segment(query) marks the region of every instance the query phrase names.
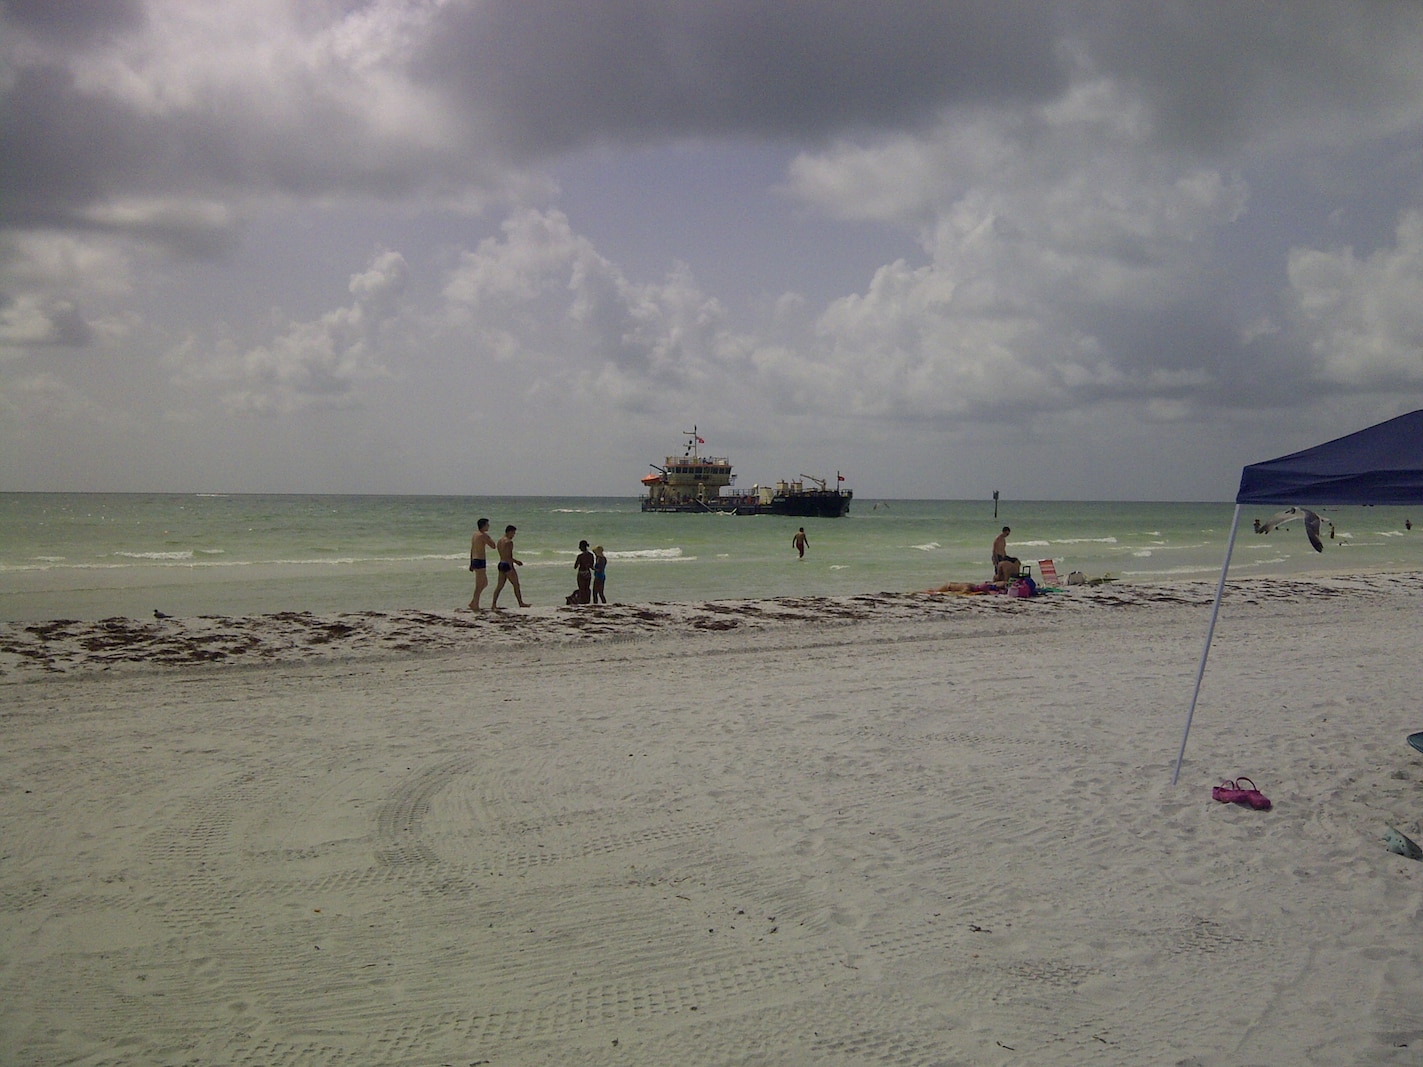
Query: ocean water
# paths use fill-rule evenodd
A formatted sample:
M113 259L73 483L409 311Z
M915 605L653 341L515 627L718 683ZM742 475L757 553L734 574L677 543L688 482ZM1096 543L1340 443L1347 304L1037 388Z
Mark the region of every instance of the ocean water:
M849 516L839 519L642 514L636 498L0 493L0 620L147 618L156 609L172 615L246 615L285 611L450 610L467 605L474 584L466 563L475 519L487 515L496 538L508 522L519 526L516 545L525 597L535 605L560 605L574 586L573 560L580 538L606 547L610 601L633 603L916 590L951 581L979 581L989 576L989 546L1001 525L1013 526L1009 550L1027 562L1052 557L1059 571L1145 582L1218 576L1234 507L1228 503L999 501L959 501L854 500ZM1266 509L1244 512L1231 567L1232 576L1423 570L1423 529L1409 530L1407 508L1332 508L1321 512L1336 532L1321 555L1312 551L1300 527L1254 535L1250 520L1269 517ZM798 560L790 540L802 523L811 541L805 560ZM507 589L500 605L515 603Z

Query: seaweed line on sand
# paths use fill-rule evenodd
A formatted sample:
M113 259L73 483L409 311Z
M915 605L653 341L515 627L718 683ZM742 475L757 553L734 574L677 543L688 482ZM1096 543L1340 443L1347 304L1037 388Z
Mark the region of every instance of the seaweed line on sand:
M983 616L1045 620L1113 609L1207 609L1214 597L1215 582L1203 580L1140 586L1123 582L1051 592L1028 600L1003 596L892 592L836 597L805 596L689 603L613 604L595 607L543 607L522 611L364 611L321 615L298 611L239 617L207 616L137 620L119 617L92 621L64 620L0 623L0 677L9 680L87 670L213 666L454 652L490 644L535 646L617 642L650 637L855 625L859 623L932 624L937 620ZM1388 574L1305 579L1248 579L1228 584L1226 603L1235 608L1267 608L1275 604L1340 598L1423 596L1423 574Z

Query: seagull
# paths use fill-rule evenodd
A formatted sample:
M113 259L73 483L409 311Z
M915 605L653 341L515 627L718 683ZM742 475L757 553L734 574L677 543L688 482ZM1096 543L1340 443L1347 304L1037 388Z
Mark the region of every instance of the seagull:
M156 609L155 609L153 614L155 619L166 619L171 618L171 616Z
M1304 520L1306 532L1311 545L1318 552L1322 553L1323 545L1320 536L1321 519L1316 513L1308 509L1296 507L1289 507L1258 526L1258 532L1268 535L1274 528L1286 525L1293 521L1300 519Z

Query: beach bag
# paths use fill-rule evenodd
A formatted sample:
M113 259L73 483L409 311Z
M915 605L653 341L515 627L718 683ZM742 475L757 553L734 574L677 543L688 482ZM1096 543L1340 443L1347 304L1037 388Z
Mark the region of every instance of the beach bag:
M1212 789L1212 798L1219 802L1239 804L1257 810L1271 810L1272 802L1257 789L1252 779L1242 777L1237 780L1227 780Z
M1080 571L1073 571L1068 574L1067 579L1068 586L1075 585L1082 585L1086 584L1086 577L1084 573Z
M1022 598L1029 598L1036 594L1036 586L1032 579L1027 577L1023 577L1016 580L1007 593L1011 596Z

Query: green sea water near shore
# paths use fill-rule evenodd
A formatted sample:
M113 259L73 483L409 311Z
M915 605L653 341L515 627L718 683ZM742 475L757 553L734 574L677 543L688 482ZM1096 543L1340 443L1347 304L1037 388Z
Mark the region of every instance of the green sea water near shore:
M508 522L520 527L516 540L525 598L538 605L561 604L574 585L572 563L580 538L605 547L609 560L607 595L613 602L640 603L908 591L989 576L988 549L1000 526L1011 525L1010 550L1025 561L1053 558L1059 571L1145 582L1209 578L1219 574L1234 511L1232 503L1019 501L994 501L906 501L857 498L844 519L643 514L636 498L187 494L84 494L0 493L0 620L142 618L157 610L174 615L251 615L284 611L451 610L467 605L474 583L467 569L469 540L477 517L488 516L496 536ZM1423 536L1404 507L1322 509L1327 539L1324 553L1314 553L1300 527L1255 535L1251 519L1268 517L1269 508L1244 512L1231 565L1231 576L1423 570ZM803 524L811 542L804 561L797 557L790 539ZM500 607L514 605L507 590Z

